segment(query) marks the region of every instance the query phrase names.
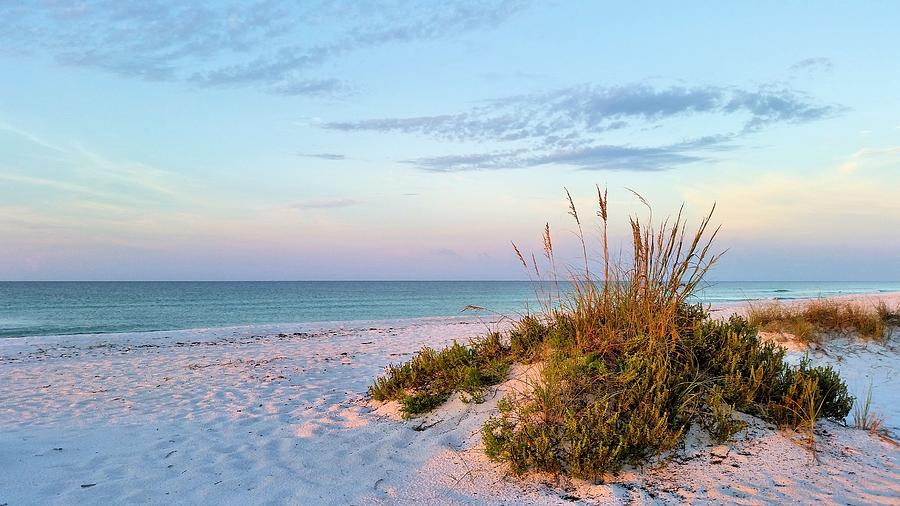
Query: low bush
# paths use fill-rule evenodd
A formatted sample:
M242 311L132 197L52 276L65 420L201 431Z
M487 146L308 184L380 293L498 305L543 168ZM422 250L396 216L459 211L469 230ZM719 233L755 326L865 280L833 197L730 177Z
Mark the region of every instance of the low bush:
M466 345L456 343L439 351L426 347L417 353L412 360L400 365L391 365L383 376L379 377L369 389L370 397L380 401L395 400L400 403L402 413L408 417L434 409L446 400L455 392L464 392L466 400L481 401L486 387L497 384L505 379L510 361L510 350L498 333L491 333Z
M688 428L695 423L706 430L714 441L722 443L745 426L734 414L735 410L750 413L779 425L807 430L816 419L826 417L841 420L850 412L853 401L836 372L827 367L811 367L806 359L794 367L784 362L784 349L758 339L756 330L741 317L722 322L703 319L681 329L682 340L673 346L663 341L637 338L611 359L593 353L563 349L551 350L541 378L536 382L532 392L511 397L500 405L499 414L487 422L482 432L486 451L492 459L509 462L514 474L532 470L565 474L586 479L596 479L627 464L639 464L649 457L675 448Z

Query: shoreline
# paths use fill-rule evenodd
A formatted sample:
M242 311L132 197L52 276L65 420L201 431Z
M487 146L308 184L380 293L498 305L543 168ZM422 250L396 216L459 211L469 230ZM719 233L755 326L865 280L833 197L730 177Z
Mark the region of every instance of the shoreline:
M361 329L376 326L407 326L436 324L452 324L460 322L485 321L489 317L480 317L474 316L431 316L407 318L386 319L337 320L309 322L261 324L232 325L219 327L203 327L180 329L120 332L81 333L77 334L57 334L9 337L0 338L0 353L6 347L35 344L71 344L78 341L86 342L95 340L112 339L122 343L135 342L140 343L174 339L204 338L213 340L271 336L284 333L288 334L298 332L306 333L333 330ZM490 315L490 322L501 318L495 315Z
M254 334L264 335L291 332L306 332L336 328L390 325L409 325L419 323L467 321L491 321L516 318L522 315L512 315L498 314L488 310L480 314L474 311L470 314L448 315L438 315L402 318L333 320L286 323L240 324L235 325L138 331L35 335L0 337L0 352L5 345L26 344L26 340L46 340L50 342L64 339L72 341L107 338L130 339L140 336L168 338L159 334L187 335L194 334L215 338L230 337L248 337ZM738 309L752 303L778 302L789 305L811 300L826 299L853 301L866 301L872 298L882 298L900 303L900 291L878 291L813 297L750 299L709 303L704 303L712 314Z

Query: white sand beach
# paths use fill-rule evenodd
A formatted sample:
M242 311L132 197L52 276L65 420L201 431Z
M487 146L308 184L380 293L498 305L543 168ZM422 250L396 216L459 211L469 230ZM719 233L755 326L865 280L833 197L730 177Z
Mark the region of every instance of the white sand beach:
M2 339L0 347L0 504L12 506L31 504L436 504L707 503L900 504L900 447L888 440L831 422L818 424L819 461L789 433L755 420L729 444L715 447L689 434L684 449L666 465L629 470L601 485L553 481L552 477L512 478L480 453L480 429L504 389L517 388L513 379L482 404L467 404L455 399L426 417L402 422L366 400L366 388L387 364L402 361L424 345L437 347L506 326L504 322L467 317L77 336ZM887 430L900 435L900 335L895 335L884 345L840 339L809 353L815 363L829 363L841 371L854 395L862 396L871 381L875 409L884 416ZM892 304L900 303L900 294L880 294ZM791 351L793 361L804 352Z

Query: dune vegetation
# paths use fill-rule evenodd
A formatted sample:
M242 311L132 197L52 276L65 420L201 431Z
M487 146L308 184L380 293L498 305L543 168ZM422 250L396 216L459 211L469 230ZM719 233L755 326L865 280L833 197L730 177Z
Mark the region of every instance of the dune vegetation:
M628 262L611 262L609 252L607 195L597 187L601 272L591 273L583 222L570 195L569 210L580 236L585 266L573 275L569 293L541 288L542 312L522 317L506 335L490 334L467 345L456 344L440 351L426 348L405 364L390 367L369 390L375 400L397 400L408 417L434 408L458 391L474 402L482 399L485 389L504 380L511 363L539 363L541 372L524 392L507 394L498 404L498 412L485 423L482 431L485 451L491 459L507 463L514 474L537 470L594 480L627 464L637 464L678 447L690 426L700 427L715 441L725 441L745 426L735 412L749 413L780 426L803 429L811 435L814 422L821 417L844 419L854 403L839 375L829 367L813 367L807 360L789 366L783 348L760 340L752 322L737 315L726 321L714 321L701 305L692 303L692 294L719 257L711 251L718 230L710 226L714 207L690 233L681 212L659 223L630 217L631 249ZM550 227L545 226L541 266L534 255L525 256L514 244L515 252L533 280L558 279Z
M837 300L822 299L788 305L778 301L750 305L747 317L750 323L764 332L790 333L796 340L805 343L816 342L838 335L847 335L882 342L889 338L892 327L900 325L900 308L892 309L882 301L873 306Z

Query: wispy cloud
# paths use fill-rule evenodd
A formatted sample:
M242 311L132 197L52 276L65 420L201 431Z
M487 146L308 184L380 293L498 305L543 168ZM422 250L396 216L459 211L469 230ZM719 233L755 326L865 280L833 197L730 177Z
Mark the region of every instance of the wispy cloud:
M766 242L776 237L802 242L817 237L846 244L859 244L872 241L889 252L891 243L898 244L894 234L885 234L885 230L893 230L900 227L900 202L890 197L884 179L856 177L841 169L826 167L810 175L799 175L784 171L762 172L728 181L699 182L686 191L684 197L690 207L706 205L712 200L721 204L716 211L719 220L728 224L728 232L731 236L766 238ZM783 227L772 227L775 222L791 225Z
M104 197L104 194L86 186L64 181L53 179L28 176L21 174L0 172L0 180L5 181L43 187L73 193L90 195Z
M328 153L299 153L298 156L310 158L316 158L325 160L336 161L344 160L346 158L344 154Z
M350 207L359 204L359 201L347 198L338 198L334 199L313 200L294 203L291 207L295 209L309 210L314 209L329 209Z
M127 161L123 162L111 160L100 154L79 145L76 152L89 162L88 176L92 176L107 180L113 180L125 185L139 189L145 192L154 193L166 196L175 196L178 192L167 180L175 176L171 173L139 162Z
M462 113L432 116L370 119L358 121L324 123L322 127L336 130L417 133L450 140L467 141L492 141L541 140L547 145L568 146L582 142L586 136L628 127L634 122L651 122L698 114L741 115L747 117L745 127L750 129L774 122L804 122L827 117L840 109L835 106L817 104L803 94L793 90L767 86L751 90L713 86L657 88L642 84L612 87L603 87L588 85L566 88L547 93L516 96L493 101Z
M351 91L351 85L343 81L336 79L307 79L285 78L272 83L268 90L273 94L291 96L297 95L316 96L327 96L348 95Z
M0 131L8 132L31 142L32 143L50 151L61 153L65 152L65 149L58 146L30 132L6 123L0 122Z
M452 155L408 160L404 162L428 171L439 172L453 172L473 170L524 168L553 164L572 167L583 170L623 170L649 172L667 170L680 165L706 160L698 151L727 148L723 140L715 139L708 142L698 141L690 141L660 146L594 145L585 147L544 152L529 150L520 150L462 155Z
M874 170L889 167L893 169L900 165L900 146L895 147L881 148L864 148L859 150L851 155L846 162L839 167L840 172L846 174L854 173L863 168Z
M426 170L444 172L462 170L517 168L549 164L567 165L583 169L660 170L705 159L697 152L728 148L739 135L750 133L775 123L802 123L830 117L843 110L840 106L817 103L802 92L782 87L766 86L750 89L716 86L679 86L655 87L643 84L611 87L581 85L543 93L514 96L487 102L461 113L429 116L395 117L323 123L322 128L350 132L402 133L423 135L446 141L502 144L510 146L506 149L420 158L405 161ZM701 115L726 118L738 124L735 130L713 132L694 140L681 140L650 146L619 145L597 142L603 135L619 131L627 132L689 119Z
M263 0L216 5L173 1L148 2L135 0L97 0L74 3L54 2L30 4L0 3L0 38L5 42L0 51L16 54L44 52L66 65L94 68L124 76L150 80L183 81L202 86L257 86L275 94L296 95L347 93L348 85L336 79L310 75L312 69L336 57L364 48L445 37L496 26L529 4L526 0L459 0L424 4L412 0L361 2L314 1L302 2ZM323 20L340 20L326 25Z
M794 72L811 72L818 71L829 72L834 69L834 63L830 58L822 57L814 57L801 60L790 66L790 70Z
M26 145L53 152L56 156L52 163L42 163L40 173L23 174L21 170L0 167L0 179L21 185L38 186L71 194L80 194L112 201L127 201L130 205L172 202L180 197L176 184L183 181L179 175L139 162L128 160L113 160L77 142L65 144L51 141L42 136L11 124L0 122L0 136L7 133L17 139L26 141Z

